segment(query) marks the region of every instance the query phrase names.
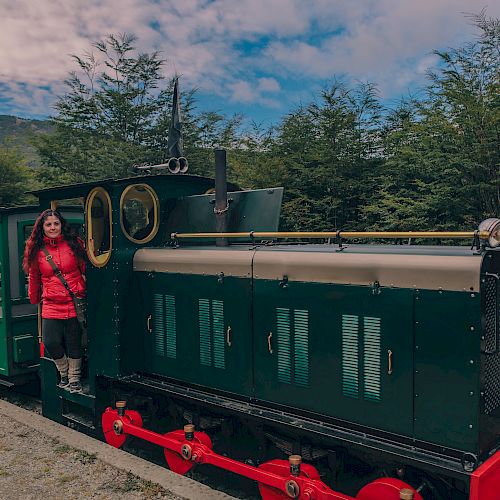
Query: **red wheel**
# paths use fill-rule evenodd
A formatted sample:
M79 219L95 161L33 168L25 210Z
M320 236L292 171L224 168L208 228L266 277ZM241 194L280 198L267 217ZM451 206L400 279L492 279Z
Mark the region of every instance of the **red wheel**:
M263 500L280 500L293 498L292 494L296 484L295 482L290 482L289 486L290 494L276 489L265 484L259 483L259 490ZM260 465L259 469L276 474L284 478L288 478L292 481L290 470L290 465L289 461L285 460L276 459ZM307 477L314 480L319 480L320 476L315 467L309 464L301 464L300 473L300 477Z
M191 443L195 444L196 443L203 444L211 450L212 448L212 443L210 438L205 432L194 432L194 436L192 441L186 441L184 430L177 430L165 434L165 436L176 440L180 443L185 443L185 446L183 446L182 455L180 455L176 452L164 448L164 455L170 469L174 472L183 475L193 468L195 462L191 460L192 452Z
M408 484L398 479L392 478L380 478L368 484L360 490L356 496L356 500L399 500L401 490L406 489L411 489L414 493L414 500L423 500L422 496Z
M114 447L119 448L125 443L128 435L123 432L123 428L122 419L142 428L142 419L139 413L133 410L125 410L125 417L118 417L117 410L108 407L102 415L102 427L105 439L107 443Z

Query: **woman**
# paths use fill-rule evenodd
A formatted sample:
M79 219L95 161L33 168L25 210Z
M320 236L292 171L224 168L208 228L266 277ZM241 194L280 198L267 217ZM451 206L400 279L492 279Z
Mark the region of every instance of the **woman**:
M32 304L42 303L42 336L45 348L53 359L60 375L59 387L68 389L72 392L81 392L82 388L80 379L82 354L81 332L72 298L50 263L50 256L74 294L79 297L84 297L86 287L84 275L85 268L83 242L76 236L58 210L44 210L36 221L31 234L26 243L23 264L23 268L29 277L28 295Z

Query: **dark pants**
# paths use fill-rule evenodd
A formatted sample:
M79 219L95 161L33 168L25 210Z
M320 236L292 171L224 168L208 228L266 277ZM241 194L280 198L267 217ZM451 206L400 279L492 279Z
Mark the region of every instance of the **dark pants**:
M81 343L81 331L77 318L65 319L48 319L42 318L42 329L43 341L46 349L53 359L61 359L66 353L67 357L77 359L81 358L83 353Z

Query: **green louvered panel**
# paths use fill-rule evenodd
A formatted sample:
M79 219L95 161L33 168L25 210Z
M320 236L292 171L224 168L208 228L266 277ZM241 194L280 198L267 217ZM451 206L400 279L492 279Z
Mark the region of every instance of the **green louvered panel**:
M308 311L298 309L294 311L294 360L295 364L294 369L294 380L297 385L304 386L308 386L309 382L309 363L308 340Z
M344 396L358 398L359 394L359 345L358 334L359 330L358 317L353 315L342 315L342 388Z
M163 294L154 294L154 351L157 356L164 356L165 352L165 326L164 317L163 298Z
M212 300L213 337L214 367L222 369L225 369L225 349L224 326L224 315L223 302L218 300Z
M365 399L375 401L380 401L381 393L381 371L380 348L381 340L380 338L381 322L380 318L372 317L364 317L364 374L363 395Z
M211 355L212 351L211 336L210 307L210 303L209 299L199 299L199 321L200 343L200 361L202 365L211 366Z
M176 359L176 318L175 301L175 297L170 295L166 295L164 300L165 308L165 315L166 337L166 354L168 358Z
M278 351L277 355L278 361L278 381L285 383L291 383L291 371L290 348L290 310L287 308L276 308L277 320L277 345Z

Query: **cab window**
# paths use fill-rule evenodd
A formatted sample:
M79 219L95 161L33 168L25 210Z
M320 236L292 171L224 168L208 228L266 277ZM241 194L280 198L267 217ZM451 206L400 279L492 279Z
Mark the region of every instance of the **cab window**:
M159 208L158 198L154 190L146 184L136 184L127 187L123 192L120 201L121 227L123 232L128 239L136 243L146 243L153 239L158 230Z
M110 259L112 247L111 243L112 239L112 232L111 201L107 192L103 188L97 187L90 192L86 202L85 215L87 238L87 254L90 261L95 267L103 267Z

